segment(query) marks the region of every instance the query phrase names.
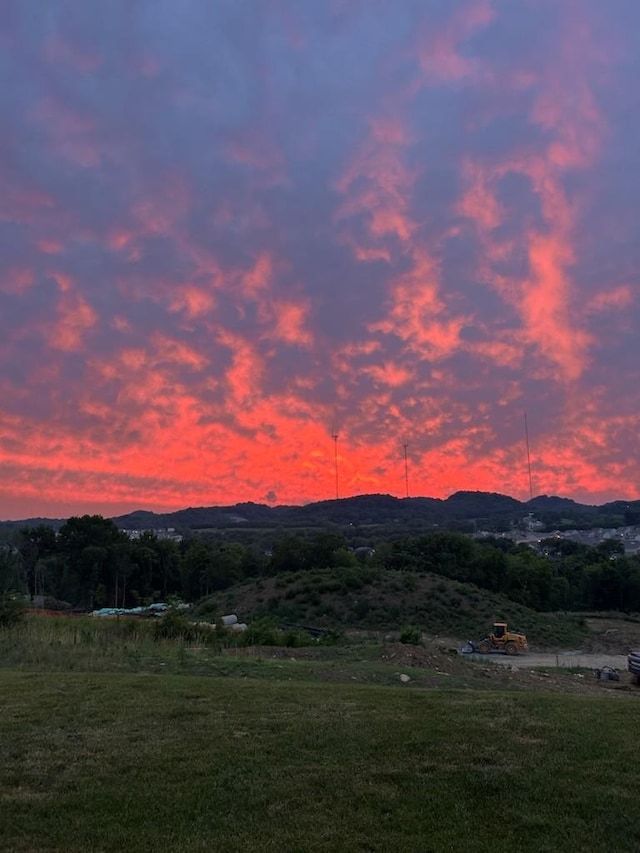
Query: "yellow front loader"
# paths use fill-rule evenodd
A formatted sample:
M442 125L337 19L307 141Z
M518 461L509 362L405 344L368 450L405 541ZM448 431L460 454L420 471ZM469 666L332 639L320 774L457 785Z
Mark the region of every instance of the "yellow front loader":
M508 655L513 656L528 651L528 645L527 638L523 633L515 631L509 631L508 626L506 622L495 622L493 626L493 630L488 636L478 643L474 643L470 641L471 651L477 652L483 654L489 654L495 652L503 652Z

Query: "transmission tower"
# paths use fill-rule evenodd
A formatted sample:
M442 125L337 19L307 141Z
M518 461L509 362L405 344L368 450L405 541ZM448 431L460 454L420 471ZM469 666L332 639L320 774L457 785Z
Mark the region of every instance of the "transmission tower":
M524 420L525 438L527 459L528 475L529 483L530 499L533 499L533 495L532 476L530 455L529 436L528 430L527 415L526 410L524 413Z
M338 442L339 434L336 432L332 433L332 438L334 442L334 458L335 480L335 486L336 500L340 499L339 498L339 490L338 467Z
M408 467L408 462L407 451L408 445L406 441L403 443L404 457L404 462L405 482L406 498L409 498L409 490Z

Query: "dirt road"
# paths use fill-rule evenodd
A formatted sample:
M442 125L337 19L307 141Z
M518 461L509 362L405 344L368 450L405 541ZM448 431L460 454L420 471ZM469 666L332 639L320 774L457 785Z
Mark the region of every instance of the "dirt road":
M579 652L563 652L558 654L552 653L529 653L511 657L498 653L487 655L476 654L464 655L465 658L515 667L519 669L543 668L585 668L592 669L610 666L622 671L626 671L627 665L627 655L590 654Z

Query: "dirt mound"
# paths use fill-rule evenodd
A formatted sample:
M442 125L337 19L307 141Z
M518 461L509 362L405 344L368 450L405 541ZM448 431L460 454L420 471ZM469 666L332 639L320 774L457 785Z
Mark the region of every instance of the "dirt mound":
M461 671L465 666L465 662L461 661L456 647L430 643L422 645L414 645L398 643L388 643L383 648L380 660L403 664L407 666L431 669L436 671L452 673Z

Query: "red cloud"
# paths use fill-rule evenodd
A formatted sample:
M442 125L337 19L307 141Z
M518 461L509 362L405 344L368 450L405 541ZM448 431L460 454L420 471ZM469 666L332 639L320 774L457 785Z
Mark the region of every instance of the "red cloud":
M460 213L474 222L482 237L487 258L482 274L520 314L523 323L522 342L535 346L551 364L556 364L563 380L577 380L589 364L588 352L593 338L581 327L582 313L579 307L578 285L571 276L576 257L574 243L578 225L578 210L564 188L563 180L567 173L592 166L598 153L603 132L603 121L585 79L590 33L582 27L566 33L561 51L553 64L542 73L539 80L540 92L534 100L531 121L546 130L551 137L543 154L534 149L521 151L502 163L465 162L464 169L466 187L458 206ZM496 273L495 267L514 247L513 243L497 237L492 233L508 216L497 200L498 183L512 173L526 176L538 198L544 220L544 227L530 226L523 236L528 258L529 274L517 281Z
M59 318L51 330L50 342L53 347L67 351L80 349L83 345L85 333L95 325L98 319L96 313L81 295L68 293L61 296L58 305Z
M420 67L429 83L441 81L458 81L465 78L471 78L475 83L482 73L478 60L465 54L461 48L471 35L487 26L494 18L495 13L490 3L484 0L474 1L454 8L454 12L442 29L433 27L428 18L418 34L418 51Z

